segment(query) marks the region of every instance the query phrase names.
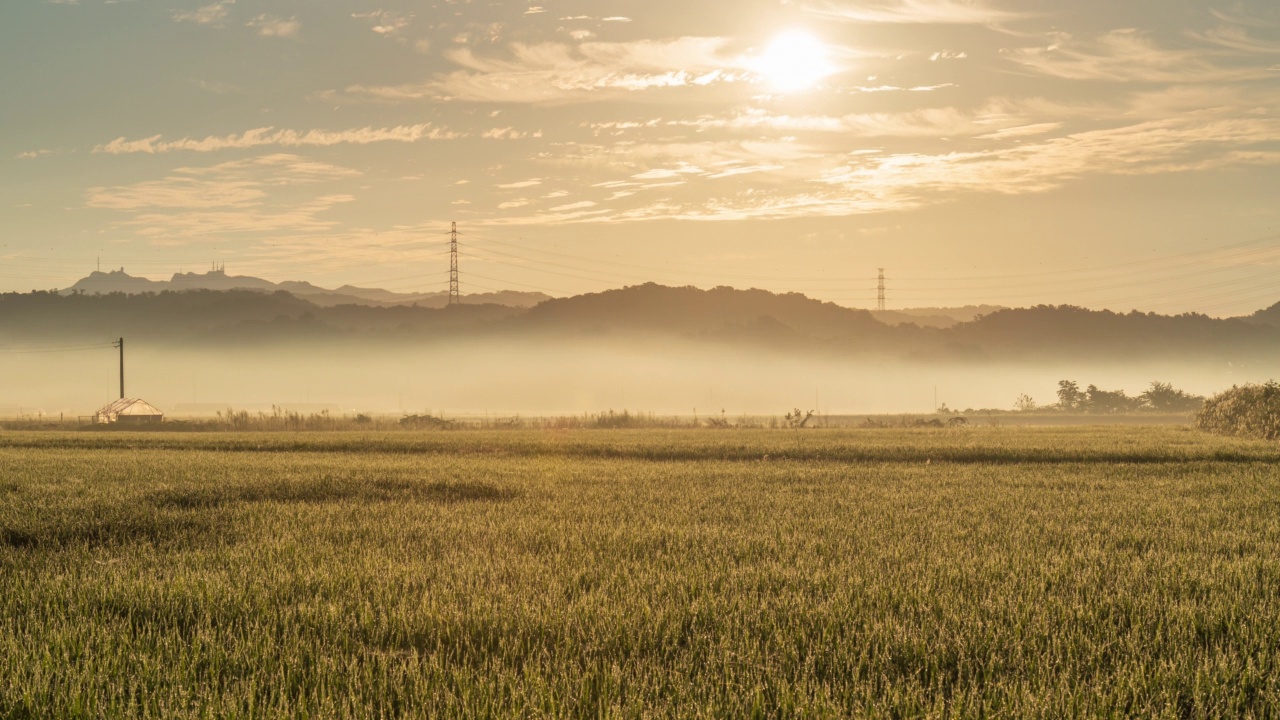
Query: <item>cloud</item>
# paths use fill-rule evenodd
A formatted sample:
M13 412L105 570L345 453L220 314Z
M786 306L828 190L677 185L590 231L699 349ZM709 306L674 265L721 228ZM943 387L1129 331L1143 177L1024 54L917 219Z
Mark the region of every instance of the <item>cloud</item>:
M443 99L476 102L538 103L605 98L647 90L752 80L753 75L744 59L727 53L725 38L684 37L666 41L648 40L621 43L589 42L574 45L558 43L511 44L505 57L481 56L472 47L450 50L445 57L464 69L423 82L391 86L352 86L345 89L348 95L388 101Z
M199 24L204 25L218 25L228 16L230 6L234 4L236 0L220 0L211 4L203 6L193 11L183 12L174 11L171 16L174 22Z
M147 208L199 209L220 208L244 208L258 205L267 195L266 188L317 183L360 176L357 171L286 154L274 154L251 159L229 162L203 168L181 167L164 179L114 187L93 187L88 192L87 206L93 208L123 210Z
M267 146L293 147L314 146L324 147L343 144L363 145L381 142L400 142L409 143L425 140L452 140L462 136L424 122L424 124L386 128L369 127L337 131L312 130L301 132L290 130L277 130L271 127L252 129L237 135L211 136L200 139L188 138L166 141L159 135L136 140L127 140L122 137L95 147L93 152L108 154L129 154L134 153L157 154L179 151L210 152L228 149L242 149Z
M1018 138L1045 134L1060 130L1064 124L1060 122L1047 122L1020 126L1004 128L988 134L979 136L980 139L990 139L999 140L1011 138Z
M15 157L19 159L33 159L52 154L53 151L46 149L39 149L37 150L20 152Z
M401 31L409 26L411 16L400 12L379 10L369 12L352 14L351 18L370 20L372 24L371 30L375 33L387 37L391 37L399 35Z
M483 131L480 136L485 139L502 140L516 140L530 138L536 139L541 138L543 134L541 130L531 131L521 131L511 127L505 127L503 128L494 128Z
M1263 114L1240 118L1229 108L1188 112L1062 135L1058 121L1012 126L999 125L982 139L990 141L982 148L933 152L862 150L833 153L828 146L807 147L802 143L720 142L653 144L626 143L605 151L602 167L616 167L609 154L638 163L672 158L705 172L678 173L663 165L613 181L593 183L602 192L603 212L568 214L552 211L477 220L484 225L633 222L656 220L720 221L801 217L831 217L907 210L954 201L971 193L1019 195L1047 192L1089 176L1135 176L1193 172L1225 167L1280 166L1280 119ZM643 194L635 195L635 179L670 180L649 185L685 184L681 194L645 202ZM955 117L967 123L973 114L959 113Z
M1238 10L1230 10L1210 8L1210 13L1215 17L1226 24L1265 29L1277 27L1277 23L1269 20L1248 15Z
M550 212L564 212L585 209L595 207L598 203L591 201L581 201L578 202L562 205L550 208Z
M1229 26L1224 25L1203 33L1192 33L1191 37L1211 45L1246 54L1265 55L1280 55L1280 43L1270 42L1254 38L1245 30L1239 27Z
M1280 138L1280 119L1266 118L1237 119L1184 117L1138 123L1134 125L1078 133L1008 148L934 155L906 154L865 158L826 178L823 182L850 187L880 187L922 198L925 193L975 191L1021 194L1041 192L1062 186L1069 181L1089 174L1140 175L1179 172L1238 164L1280 164L1280 153L1263 149Z
M542 180L539 178L505 184L503 184L496 186L501 189L520 189L537 186L542 184Z
M605 131L618 135L631 131L646 132L661 128L688 127L698 131L721 130L754 134L764 130L789 133L832 134L845 138L931 138L964 137L1012 137L1016 135L1039 134L1061 126L1061 119L1084 117L1100 111L1094 106L1069 106L1037 100L1017 100L994 98L976 108L940 107L893 113L855 113L842 116L774 114L763 108L753 108L725 117L706 115L691 119L614 122L587 124L598 134ZM1036 123L1036 118L1055 117L1060 121ZM1113 113L1130 112L1131 107L1113 109Z
M656 168L640 173L632 175L630 179L637 180L662 180L676 178L682 175L700 175L706 173L701 167L681 162L676 167L662 168Z
M814 3L806 7L809 11L826 16L859 23L971 25L996 25L1020 19L1022 15L994 8L983 2L959 0L893 0L866 2L830 2Z
M320 184L359 177L358 171L287 154L273 154L255 158L202 167L178 168L163 179L112 187L93 187L87 191L85 207L132 213L121 225L154 242L177 244L196 237L234 233L258 234L275 232L306 233L330 230L337 223L317 216L337 205L353 201L353 196L341 193L328 193L300 200L290 200L279 191L285 188Z
M1134 29L1123 29L1106 33L1093 41L1081 41L1067 34L1057 34L1051 44L1045 47L1013 49L1002 51L1007 57L1029 69L1042 74L1063 79L1085 81L1171 83L1199 83L1241 81L1279 77L1278 68L1225 62L1223 56L1201 49L1171 49L1159 47L1147 34Z
M252 28L261 36L279 38L295 38L300 30L300 23L293 17L287 19L261 14L250 20L245 26Z

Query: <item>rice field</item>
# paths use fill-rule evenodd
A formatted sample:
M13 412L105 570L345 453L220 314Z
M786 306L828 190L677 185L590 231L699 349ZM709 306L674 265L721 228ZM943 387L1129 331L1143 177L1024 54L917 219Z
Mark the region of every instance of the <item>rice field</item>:
M780 430L482 431L347 433L0 432L0 718L413 717L471 718L1272 717L1280 700L1280 445L1208 436L1187 427L964 428L937 430Z

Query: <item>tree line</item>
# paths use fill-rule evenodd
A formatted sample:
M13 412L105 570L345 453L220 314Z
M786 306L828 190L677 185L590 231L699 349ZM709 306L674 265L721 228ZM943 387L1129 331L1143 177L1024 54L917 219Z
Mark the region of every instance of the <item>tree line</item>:
M1021 394L1015 403L1015 410L1024 412L1041 411L1053 411L1074 413L1107 414L1134 412L1159 412L1174 413L1197 412L1204 406L1205 398L1174 387L1171 383L1152 381L1147 390L1135 396L1128 396L1124 390L1103 390L1092 384L1082 389L1075 380L1061 380L1058 384L1056 405L1040 406L1029 396Z

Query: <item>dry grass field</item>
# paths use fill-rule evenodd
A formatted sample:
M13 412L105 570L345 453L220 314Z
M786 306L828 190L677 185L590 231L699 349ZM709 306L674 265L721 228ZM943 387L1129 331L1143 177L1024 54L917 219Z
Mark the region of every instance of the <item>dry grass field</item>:
M941 430L635 430L169 434L74 432L0 432L0 718L404 717L1269 717L1280 699L1280 446L1214 437L1183 427L1031 428L973 427Z

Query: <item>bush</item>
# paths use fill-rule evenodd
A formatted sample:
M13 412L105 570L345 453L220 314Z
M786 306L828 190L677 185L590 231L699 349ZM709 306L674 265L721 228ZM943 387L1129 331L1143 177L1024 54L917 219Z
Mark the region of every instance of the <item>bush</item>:
M426 414L407 414L398 421L400 426L407 429L453 429L455 425L454 421L434 416L428 413Z
M1215 433L1272 440L1280 439L1280 383L1270 381L1264 384L1251 384L1234 387L1207 400L1196 418L1196 426L1200 429Z

